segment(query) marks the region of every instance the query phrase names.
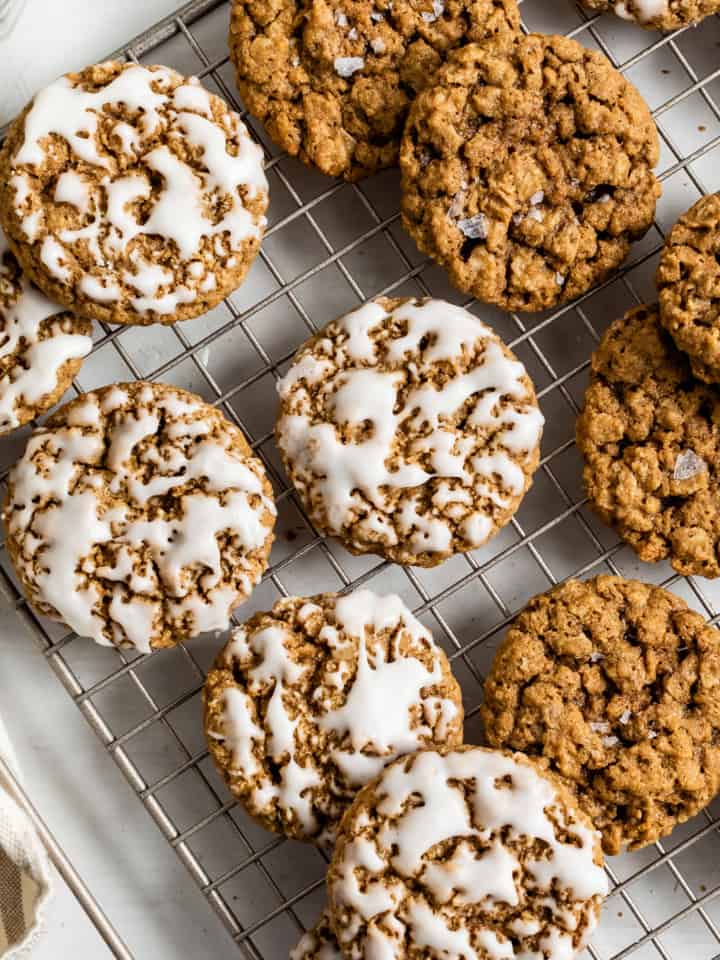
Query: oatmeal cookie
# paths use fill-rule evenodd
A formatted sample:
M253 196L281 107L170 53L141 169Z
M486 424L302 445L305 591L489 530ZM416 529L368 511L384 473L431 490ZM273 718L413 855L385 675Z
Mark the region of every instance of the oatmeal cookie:
M679 352L660 323L656 306L642 306L610 325L593 356L591 378L577 426L577 444L585 462L583 477L592 508L633 547L643 561L654 562L668 558L678 573L720 577L720 387L695 380L685 355Z
M277 602L271 612L257 614L236 631L207 677L204 696L206 729L210 751L229 787L253 817L270 830L324 846L332 845L337 825L359 789L398 756L428 746L462 743L463 723L461 692L445 657L430 635L396 595L379 596L364 588L344 597L328 593L309 599L290 597Z
M670 30L697 23L707 17L720 12L720 0L582 0L583 6L597 13L606 13L611 12L623 19L633 21L641 26L649 29Z
M0 435L6 434L31 420L55 404L67 390L92 346L92 326L89 321L78 317L51 302L30 283L7 246L4 235L0 229Z
M507 46L521 23L515 0L297 0L233 0L229 43L241 96L249 111L263 122L274 141L288 153L328 174L354 180L397 163L400 138L410 102L445 58L448 51L466 41L484 41L501 48Z
M720 382L720 194L702 197L676 223L667 237L658 268L657 279L659 294L660 321L672 336L678 348L688 354L694 375L708 382Z
M137 382L102 388L66 404L31 436L23 456L9 474L4 514L9 554L28 599L39 612L104 645L133 647L144 652L173 645L203 631L227 628L230 610L247 597L267 565L275 516L270 484L240 430L224 418L218 410L186 391L162 384Z
M487 325L466 310L443 301L380 298L331 323L300 349L279 388L282 403L275 434L286 468L317 528L338 537L354 553L373 552L399 563L433 567L455 553L478 548L509 520L522 500L538 464L543 421L532 384L524 368Z
M658 136L648 108L635 88L601 55L565 37L533 35L518 36L511 50L499 53L475 43L454 52L411 108L401 147L403 224L421 250L447 269L454 284L461 290L507 310L537 311L577 297L605 278L626 258L632 241L642 236L651 224L660 187L652 170L659 158Z
M541 757L575 789L578 803L601 833L607 854L643 847L666 835L706 806L720 789L720 634L678 597L659 587L611 576L601 576L586 582L572 581L534 598L512 624L498 651L487 681L482 712L488 743Z
M205 313L239 285L258 251L265 224L268 188L262 165L262 153L237 115L193 78L185 78L169 68L108 62L63 77L39 92L11 127L0 156L0 217L11 247L28 275L48 296L84 316L113 323L170 323Z
M290 952L290 960L344 960L330 923L329 911L325 910L314 927L303 936L295 949Z
M467 746L453 751L425 751L397 760L375 781L362 790L343 821L328 877L332 926L346 960L383 956L384 960L424 960L431 956L454 958L562 957L571 960L582 949L596 925L607 885L599 836L559 782L522 755Z

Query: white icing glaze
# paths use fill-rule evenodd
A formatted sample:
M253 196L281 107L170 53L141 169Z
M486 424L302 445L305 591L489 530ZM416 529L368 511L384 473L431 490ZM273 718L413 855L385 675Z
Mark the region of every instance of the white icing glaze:
M668 0L633 0L631 10L629 6L627 0L618 0L614 8L616 15L627 20L636 20L641 23L646 23L656 18L665 16L669 10Z
M385 531L383 512L390 509L386 491L416 487L437 476L459 481L453 489L466 489L504 509L509 503L488 483L496 477L510 494L521 495L526 479L520 463L532 456L540 440L544 420L537 406L528 404L522 364L506 356L492 331L468 311L445 302L432 300L421 304L407 302L394 311L394 320L407 325L407 332L388 341L384 361L399 368L381 370L372 332L389 318L380 304L371 302L336 322L346 338L340 349L347 362L333 376L331 360L305 353L278 385L282 399L292 398L293 391L322 383L323 398L331 420L315 424L303 413L285 413L278 422L278 440L289 460L312 476L328 516L330 531L338 534L353 515L371 510L366 524ZM415 552L448 550L452 531L445 517L422 517L413 498L407 498L394 518L402 535ZM459 357L482 341L485 349L477 366L447 382L441 390L421 380L408 388L408 356L418 355L421 342L429 342L422 355L422 365ZM493 530L490 511L469 509L464 531L470 546L480 546ZM467 421L476 436L485 432L493 438L493 450L470 458L479 443L470 433L464 434L444 424L471 401ZM403 427L425 434L407 452L428 454L429 470L393 451ZM357 442L343 442L333 423L359 426L369 422L372 429ZM509 405L509 399L522 403L520 411ZM387 534L390 543L397 542L397 533Z
M307 960L311 955L314 960L344 960L331 930L329 912L324 910L317 925L303 936L298 944L290 953L289 960Z
M269 189L262 168L262 151L250 138L238 115L231 113L215 122L208 92L193 78L169 92L178 75L166 68L153 69L131 64L108 85L92 92L64 77L39 92L25 120L24 141L14 158L14 164L40 167L46 159L45 138L52 134L62 136L77 159L105 170L95 189L105 194L108 212L75 229L66 229L44 241L40 257L54 276L65 283L70 281L75 244L85 242L98 272L89 282L86 269L81 271L80 292L103 304L119 299L119 292L106 265L127 250L138 236L159 236L175 246L183 262L201 253L207 238L215 244L215 252L222 265L250 239L259 237L266 219L254 219L243 204L243 193L252 198ZM200 287L188 269L182 284L170 273L160 287L154 266L138 260L136 270L123 278L140 293L129 301L137 312L167 314L214 288L217 278L211 273ZM194 169L180 160L167 145L156 146L142 157L139 172L121 176L112 157L97 148L98 118L106 108L120 105L136 114L131 122L118 122L113 128L122 152L135 158L142 154L144 139L163 127L170 142L179 136L202 158L202 170ZM89 210L91 199L88 186L79 173L69 170L58 178L54 198L57 203L70 203L83 217ZM142 166L162 177L162 188L148 214L139 216L132 204L151 198L151 183ZM27 186L18 174L14 180L17 213L29 197ZM26 216L22 223L29 240L34 240L40 227ZM226 148L229 139L237 144L235 155ZM223 210L219 220L209 209Z
M219 536L231 537L241 549L251 551L263 545L268 531L260 520L263 509L275 513L274 505L263 493L260 477L228 449L209 439L194 442L210 430L209 424L173 423L175 443L161 459L156 439L143 446L146 437L156 437L160 413L171 418L174 406L183 413L203 408L149 391L143 402L152 403L152 411L118 411L128 399L124 390L113 388L102 400L102 413L115 417L105 439L100 404L93 393L74 412L69 424L51 431L39 430L31 437L24 455L12 472L14 499L7 516L10 533L20 538L23 551L19 564L40 595L74 631L104 644L117 643L149 650L149 627L160 617L189 618L195 630L225 628L236 592L223 583ZM143 507L152 495L164 494L189 480L207 478L203 489L184 494L181 517L143 519L129 512ZM114 636L107 637L96 579L105 577L116 584L107 616ZM94 546L113 542L114 567L126 574L107 576L108 565L96 565L93 555ZM102 491L126 492L127 502L108 510L101 506ZM239 578L246 593L255 583L249 567ZM136 563L142 568L129 583L130 595L121 585ZM204 570L198 581L204 595L200 597L188 570ZM95 469L108 440L106 468L101 473ZM143 550L150 550L154 567L143 567ZM151 478L143 483L136 473L150 467ZM252 507L250 498L260 498L261 508ZM222 501L210 493L226 490ZM164 594L165 611L157 594Z
M20 425L15 408L19 401L31 406L55 390L60 369L66 362L83 358L89 354L93 343L89 336L59 332L40 340L40 330L43 322L62 312L63 308L53 303L22 277L17 295L6 308L0 307L0 360L19 352L23 363L15 363L0 379L0 429L11 429ZM8 245L0 230L0 276L4 270L2 263Z
M539 944L553 957L576 957L571 934L577 927L573 905L584 913L590 930L595 926L594 908L609 891L604 871L592 860L599 835L583 824L569 822L553 786L526 763L500 753L475 749L443 756L430 750L416 755L409 766L398 762L384 771L376 787L378 827L369 833L369 815L361 813L330 879L331 894L335 907L357 916L384 942L388 957L398 958L408 935L413 948L429 948L452 960L485 960L531 954L530 945L521 941L544 932ZM359 928L351 923L338 930L340 945L351 958L368 956L367 941L355 940ZM541 841L544 852L537 860L526 856L523 866L507 841L524 838ZM493 928L492 913L499 902L516 909L507 937ZM429 860L427 853L439 844L455 842L454 853L444 861ZM387 910L403 920L397 935L382 926ZM471 904L476 907L472 924L452 923ZM559 840L554 822L574 841ZM527 898L528 891L540 893L539 907ZM510 933L521 940L517 955L509 938ZM488 910L488 927L482 925L483 910Z
M303 743L314 737L314 751L319 753L321 740L307 731L310 721L328 738L328 754L349 787L359 787L377 775L391 758L415 750L429 739L444 740L458 711L453 701L431 693L431 688L444 680L438 651L430 634L414 617L397 595L379 596L365 589L336 600L334 610L335 627L326 623L318 638L329 645L338 673L322 676L332 689L344 692L341 704L336 706L323 686L317 686L311 694L314 713L293 706L294 689L304 670L293 658L289 629L278 625L250 632L245 626L236 631L225 652L225 661L242 664L247 693L237 690L229 707L226 701L217 733L232 753L234 770L251 779L259 772L257 757L249 752L251 740L280 768L280 783L264 782L253 791L253 802L276 803L294 812L308 835L317 830L310 789L323 783L313 766L306 768L296 761L296 731L304 715ZM413 648L431 654L431 669L415 657L400 650L402 636L412 638ZM257 719L251 699L271 693L264 720ZM387 649L367 641L386 629L392 633ZM307 603L300 611L301 621L322 609ZM354 676L349 666L355 662Z

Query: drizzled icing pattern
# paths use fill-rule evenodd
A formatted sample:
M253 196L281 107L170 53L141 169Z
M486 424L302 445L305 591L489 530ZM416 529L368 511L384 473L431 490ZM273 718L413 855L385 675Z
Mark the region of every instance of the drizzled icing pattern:
M599 835L570 812L553 785L519 756L469 747L443 755L429 750L389 766L377 783L362 794L342 832L328 878L333 923L343 955L350 960L371 956L392 960L418 955L428 947L449 960L500 960L516 957L575 957L596 925L600 904L608 889L599 851Z
M425 745L460 742L462 731L459 691L440 648L397 596L379 596L365 589L344 597L325 595L306 601L296 597L277 602L271 613L258 615L236 631L206 683L206 722L212 751L230 785L252 813L272 828L323 844L332 840L337 822L359 787L380 773L387 761Z
M292 478L321 527L346 539L355 550L378 550L404 563L426 554L439 557L480 546L511 516L525 491L537 459L543 421L524 367L506 350L491 329L466 310L440 300L378 301L373 301L331 324L301 350L280 385L281 411L276 437Z
M0 434L12 430L49 406L54 394L62 390L70 378L63 373L66 364L71 361L79 362L89 353L92 346L89 323L74 317L44 297L26 278L8 248L5 236L0 229Z
M145 653L204 631L227 628L230 610L251 591L265 567L275 509L261 464L251 456L243 437L218 412L193 395L162 385L136 383L107 388L78 398L32 435L22 458L11 471L5 515L11 555L20 578L38 608L100 644L135 647Z
M24 119L20 143L13 154L9 188L21 240L36 246L36 254L51 281L74 287L74 296L111 310L160 319L198 301L196 312L202 312L208 293L226 285L233 257L259 242L265 223L268 184L262 169L262 154L239 118L220 99L208 93L195 78L185 79L170 68L104 64L76 75L62 77L38 93ZM37 184L56 174L53 145L60 138L68 146L69 166L58 176L52 198L44 200Z
M290 960L343 960L335 935L332 929L329 913L326 908L322 913L316 925L302 937L299 943L290 953Z

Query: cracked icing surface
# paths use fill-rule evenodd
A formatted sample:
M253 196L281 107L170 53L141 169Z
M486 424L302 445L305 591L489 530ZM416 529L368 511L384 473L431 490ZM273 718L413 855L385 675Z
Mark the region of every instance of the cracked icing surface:
M581 0L588 9L598 13L612 12L622 19L633 21L643 27L651 29L673 30L699 21L720 11L720 2L716 0Z
M576 787L577 799L601 834L606 852L616 854L624 847L638 848L657 840L707 805L720 788L720 633L676 596L660 588L616 577L602 576L586 582L571 581L533 599L512 624L497 654L486 684L482 714L489 743L544 757L552 769Z
M8 247L4 235L0 229L0 436L28 422L57 402L68 388L92 346L92 326L90 322L75 316L50 301L31 284Z
M515 513L537 467L543 421L531 383L523 367L487 325L466 310L443 301L380 298L335 321L301 347L279 389L282 404L275 434L287 470L318 529L340 537L351 552L375 552L397 562L431 567L456 552L470 550L486 542Z
M329 910L324 910L315 926L303 936L297 946L290 954L290 960L344 960L330 923Z
M610 325L593 356L590 382L577 425L577 443L585 461L583 479L592 507L634 548L642 560L652 562L668 558L678 573L720 577L720 386L704 383L693 378L687 358L676 347L659 322L657 306L642 306Z
M519 35L510 51L499 54L477 43L456 51L412 106L402 143L403 224L420 248L448 270L452 282L461 290L508 310L540 310L577 297L605 278L626 258L632 241L642 236L651 224L660 188L653 171L659 156L657 133L648 108L636 90L601 54L585 49L573 40L557 36Z
M0 157L0 215L12 248L29 275L48 295L85 316L114 323L169 323L204 313L240 284L260 245L268 200L261 149L251 140L241 120L221 99L205 90L195 78L185 78L169 68L106 63L63 77L41 91L11 127Z
M68 403L31 436L23 456L10 472L4 515L10 556L29 600L40 611L101 644L136 648L144 652L171 645L201 632L227 628L230 610L246 598L266 567L275 515L269 483L241 432L215 409L194 395L167 385L138 382L102 388Z
M468 747L448 752L425 751L396 761L358 795L342 826L328 876L332 925L346 960L376 957L386 960L423 960L432 955L449 960L502 960L519 956L542 960L576 957L594 929L607 887L598 834L572 804L562 786L521 755Z
M461 743L463 723L461 695L446 658L429 633L396 595L379 596L364 588L342 598L330 593L309 599L293 597L278 601L270 612L257 614L235 632L210 672L205 685L205 723L210 751L229 787L255 818L270 830L325 845L333 842L338 822L360 787L379 774L388 761L424 746Z
M519 26L519 13L514 0L368 0L234 0L229 44L243 101L253 115L262 120L274 141L294 156L328 174L352 180L397 163L399 143L409 104L451 49L464 42L480 40L506 46Z
M692 368L697 377L710 383L720 381L720 195L712 194L699 199L675 224L667 237L657 271L660 317L661 322L671 335L679 349L689 355Z

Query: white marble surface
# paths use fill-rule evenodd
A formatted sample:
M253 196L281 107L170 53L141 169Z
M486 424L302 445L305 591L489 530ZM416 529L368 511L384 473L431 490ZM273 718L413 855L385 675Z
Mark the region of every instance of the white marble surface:
M239 955L213 912L166 842L47 665L33 641L10 610L0 608L0 707L22 763L26 784L42 815L138 960L181 960L185 958L233 958ZM82 0L29 0L11 36L0 42L0 126L10 119L38 87L60 73L96 60L179 6L172 0L94 0L93 4ZM58 880L56 897L48 912L48 933L33 954L33 960L55 960L72 957L82 960L103 960L111 955L67 889Z

